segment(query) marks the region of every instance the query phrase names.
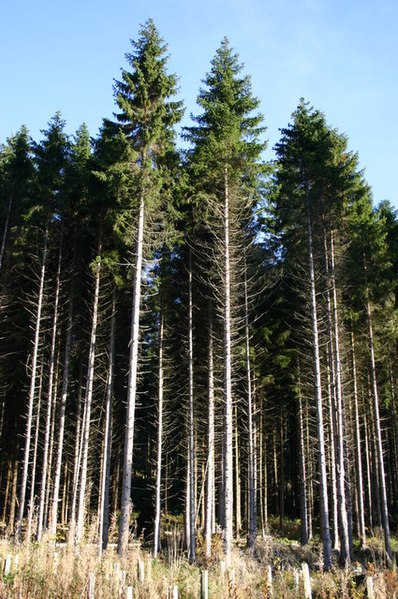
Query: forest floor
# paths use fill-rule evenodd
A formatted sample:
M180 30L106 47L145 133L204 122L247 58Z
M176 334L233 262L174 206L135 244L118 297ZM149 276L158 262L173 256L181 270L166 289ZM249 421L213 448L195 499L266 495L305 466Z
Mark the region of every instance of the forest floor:
M267 536L258 539L254 548L249 550L243 544L234 548L231 567L227 569L223 560L222 543L218 536L214 537L212 560L206 561L203 554L203 545L199 538L197 562L190 565L182 549L180 533L171 532L164 538L164 550L159 558L153 559L149 548L137 541L131 542L126 558L119 559L114 543L100 556L97 544L87 542L78 548L46 538L40 543L16 544L4 537L0 542L0 599L174 599L207 597L211 599L304 598L323 599L372 597L376 599L398 599L398 576L395 568L389 570L385 565L381 535L370 538L366 550L355 549L355 560L350 567L339 568L337 551L333 556L334 566L329 572L323 572L320 542L312 542L304 547L288 537ZM206 575L208 579L208 595L202 594L201 586ZM394 548L398 546L394 538Z

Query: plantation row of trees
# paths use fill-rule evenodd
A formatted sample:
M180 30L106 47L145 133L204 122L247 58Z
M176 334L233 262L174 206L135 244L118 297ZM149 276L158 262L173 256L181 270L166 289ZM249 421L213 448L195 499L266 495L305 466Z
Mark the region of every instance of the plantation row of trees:
M165 530L183 514L185 547L194 562L199 541L207 558L211 558L213 535L222 534L228 564L234 540L246 536L249 547L269 529L269 515L278 516L282 532L287 517L300 519L302 544L321 533L324 567L330 568L332 549L338 549L343 566L352 559L354 537L363 545L380 526L384 533L387 560L392 560L390 529L398 512L397 298L398 220L387 201L373 208L371 192L344 135L328 125L323 114L301 100L277 146L274 164L264 164L264 122L249 79L225 38L216 53L197 99L200 112L183 131L188 150L177 149L175 129L183 114L182 102L176 100L176 77L167 73L166 48L152 20L141 28L115 89L116 120L105 120L97 138L92 140L84 124L71 139L59 113L51 119L40 143L33 142L24 127L1 147L0 351L1 513L4 528L18 540L60 534L79 545L90 526L101 550L106 549L111 523L118 529L118 552L124 555L135 521L156 554L164 548Z

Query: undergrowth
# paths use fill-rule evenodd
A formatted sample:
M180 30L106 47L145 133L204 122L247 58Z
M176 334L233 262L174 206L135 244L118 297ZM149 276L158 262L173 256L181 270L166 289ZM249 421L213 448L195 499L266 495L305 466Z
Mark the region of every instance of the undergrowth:
M230 569L225 566L222 541L219 535L214 535L211 560L205 559L202 539L198 538L198 556L196 564L190 564L184 553L181 537L176 528L171 527L164 540L164 550L158 559L152 559L149 551L143 549L140 543L132 540L127 555L122 559L117 556L115 544L111 546L100 556L97 544L87 542L77 548L45 537L40 544L34 543L17 545L6 539L0 540L0 599L125 599L131 586L134 599L171 599L177 587L179 599L200 598L201 572L206 568L209 573L209 598L214 599L301 598L305 597L302 564L307 562L311 575L312 599L333 599L337 598L358 599L368 596L367 587L371 578L375 598L398 599L398 582L396 570L386 569L378 538L372 539L365 550L357 552L358 560L343 570L337 566L337 554L333 556L334 565L331 571L323 572L320 544L315 543L302 547L294 540L267 536L259 539L252 549L237 545L234 549Z

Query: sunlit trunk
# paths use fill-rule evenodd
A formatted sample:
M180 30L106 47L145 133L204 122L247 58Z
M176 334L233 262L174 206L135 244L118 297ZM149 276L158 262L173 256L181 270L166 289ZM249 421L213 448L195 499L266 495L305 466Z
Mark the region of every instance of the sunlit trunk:
M67 326L67 334L65 344L61 395L60 410L57 427L57 451L54 476L54 480L49 529L52 536L56 535L58 512L59 493L60 487L63 453L65 425L67 395L68 397L69 372L71 344L73 317L73 283L69 299L69 306Z
M189 538L188 553L190 561L195 561L196 557L196 530L195 523L196 515L195 472L195 447L194 424L194 400L193 359L193 307L192 284L192 261L191 250L189 250L189 270L188 274L189 280L189 288L188 292L189 296L188 317L188 366L189 370L188 377L188 438L188 467L189 499L188 506Z
M382 525L384 533L385 545L386 553L391 564L392 561L392 550L391 546L388 507L385 476L385 471L383 455L382 439L379 410L379 399L374 348L373 328L370 302L368 298L366 305L368 324L369 345L370 355L370 362L373 402L373 411L375 435L375 440L379 478L380 494L380 504Z
M359 415L358 394L357 374L355 350L355 343L354 334L351 332L352 375L353 377L353 390L354 412L354 416L355 434L354 432L355 444L356 470L356 476L358 487L358 534L362 547L366 546L365 510L364 501L364 487L362 461L362 452Z
M62 246L63 236L61 232L56 280L56 285L54 303L54 309L52 327L51 345L50 356L48 380L47 406L43 453L43 460L39 502L38 522L36 535L38 541L40 541L44 525L44 516L48 471L51 425L53 416L52 410L53 402L53 395L55 391L53 383L56 363L56 346L58 330L58 316L61 279Z
M208 345L208 386L207 439L207 468L206 491L205 524L205 541L206 545L205 554L207 558L211 558L211 543L212 533L214 529L214 470L215 439L214 422L215 415L214 410L214 368L213 345L213 334L211 304L209 307L209 330L208 334L209 338Z
M109 519L109 498L111 459L112 425L112 407L114 376L115 348L115 329L116 307L116 294L114 288L112 299L112 307L109 346L108 368L105 399L104 436L102 460L101 487L99 518L99 543L100 553L107 548L108 541Z
M224 480L223 491L225 524L224 530L225 553L227 566L229 567L231 563L231 557L233 537L233 413L232 390L232 369L231 365L232 361L231 342L231 284L230 261L229 220L229 193L228 170L225 166L224 191L224 213L223 217L224 237L224 271L223 326L224 382L223 394L224 396Z
M300 540L302 545L306 545L309 539L308 532L308 520L307 505L308 501L307 494L307 483L306 460L305 437L303 407L303 401L301 391L301 380L299 379L298 383L299 387L298 394L298 413L299 435L299 446L300 450L299 455L300 494L300 507L301 529Z
M41 265L40 280L36 308L33 348L31 363L31 372L28 401L25 436L25 443L23 459L23 467L21 479L18 512L15 535L17 540L20 540L22 521L24 515L30 460L33 414L37 384L39 376L38 360L40 336L42 325L42 314L44 298L44 288L46 272L48 252L48 240L49 232L47 227L45 232Z
M36 472L39 440L40 424L40 420L42 397L43 371L43 365L40 367L39 386L37 397L37 412L34 419L35 421L35 434L33 446L33 453L31 471L31 482L30 497L28 507L28 514L27 519L26 534L25 536L26 540L30 541L32 533L32 526L33 516L35 508Z
M80 483L78 505L76 533L76 542L80 543L83 537L85 520L86 504L87 499L86 494L87 488L88 466L91 424L91 414L93 393L95 369L97 338L98 315L101 271L101 244L100 244L97 261L96 260L95 286L92 315L92 321L90 339L86 387L85 397L84 401L85 405L85 417L82 428L82 453Z
M323 546L323 557L325 569L330 569L331 565L331 547L329 517L326 460L325 441L323 409L322 385L318 326L318 314L315 281L312 228L307 195L307 218L308 240L308 258L310 290L310 304L312 328L313 361L314 375L314 385L317 419L318 458L319 462L319 488L320 510Z
M345 468L345 436L343 395L342 374L341 369L340 346L339 316L338 309L336 284L335 273L335 257L333 233L331 233L330 240L330 247L331 273L330 280L333 304L333 330L335 366L336 388L336 427L337 433L336 438L337 462L337 480L339 512L340 564L345 565L350 561L352 553L350 538L346 492L347 494L347 478Z
M153 557L156 558L160 548L161 504L162 470L163 432L163 409L164 387L164 366L163 362L164 326L164 313L162 307L161 310L159 324L159 346L158 369L158 402L157 441L156 476L155 501L154 541L153 544Z
M123 469L120 519L118 543L118 552L120 556L124 555L128 545L131 504L131 489L135 418L138 372L138 365L140 318L141 286L143 255L143 245L145 212L144 195L142 194L140 199L137 228L136 259L133 286L132 313L131 318L130 347L127 398Z
M252 372L250 354L249 308L248 303L247 274L245 265L244 282L245 323L245 338L246 360L246 376L247 398L248 426L248 489L249 493L248 502L248 546L252 547L255 542L257 534L257 507L256 502L257 494L256 481L254 425L253 421L254 417L252 383Z

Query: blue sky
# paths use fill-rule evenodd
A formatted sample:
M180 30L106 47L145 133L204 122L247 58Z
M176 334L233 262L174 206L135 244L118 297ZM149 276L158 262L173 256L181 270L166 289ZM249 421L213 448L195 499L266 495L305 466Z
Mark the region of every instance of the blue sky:
M62 2L51 0L15 0L2 4L0 24L0 143L26 123L33 137L37 142L50 119L58 109L67 123L67 131L73 134L82 122L86 122L92 136L96 136L103 117L110 117L114 109L112 85L125 64L124 55L131 49L129 40L137 37L139 25L152 17L169 47L169 71L179 75L180 95L186 106L185 125L189 122L189 113L197 113L195 101L199 87L222 38L226 35L244 63L244 73L251 75L254 94L260 98L269 142L266 158L273 158L272 148L279 138L279 129L286 126L301 96L325 113L328 123L348 136L350 149L359 153L360 164L373 191L375 203L388 198L398 209L398 191L396 183L398 158L398 1L390 0L192 0L69 0Z

